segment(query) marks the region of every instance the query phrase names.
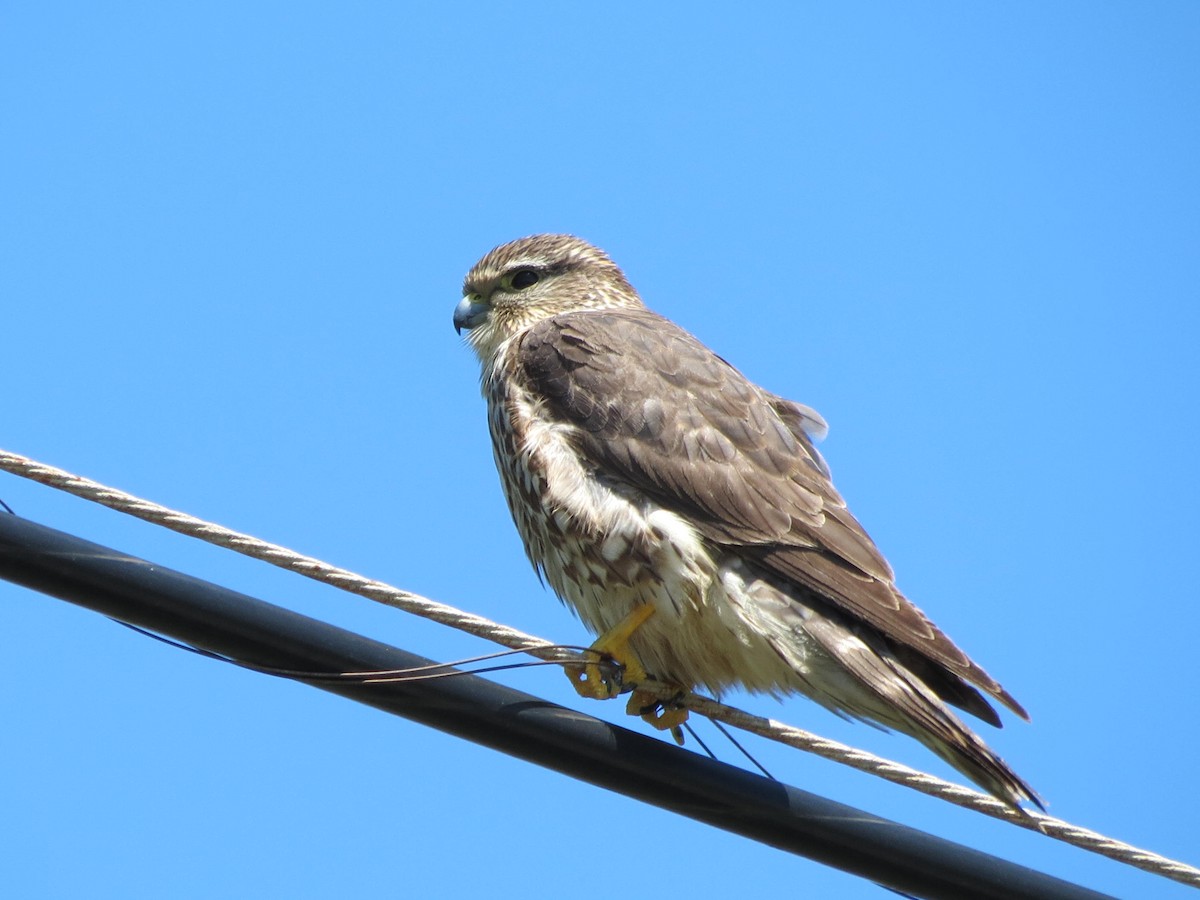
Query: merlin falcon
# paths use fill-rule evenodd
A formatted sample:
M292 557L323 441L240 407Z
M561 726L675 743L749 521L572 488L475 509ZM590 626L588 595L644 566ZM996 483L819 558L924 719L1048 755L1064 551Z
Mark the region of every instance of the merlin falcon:
M685 690L700 686L717 695L731 686L778 696L800 692L837 713L909 734L995 796L1013 805L1038 799L1030 787L947 707L949 703L999 728L1002 722L985 695L1027 719L1024 709L897 590L891 568L833 486L829 470L814 444L827 429L815 411L757 386L682 328L648 309L616 264L603 251L574 236L546 234L524 238L490 250L468 273L454 318L482 363L482 389L501 486L529 558L552 588L599 638L592 648L624 665L624 685L650 677ZM581 695L606 698L622 687L595 664L570 673ZM636 690L629 706L660 728L677 728L687 711L660 707Z

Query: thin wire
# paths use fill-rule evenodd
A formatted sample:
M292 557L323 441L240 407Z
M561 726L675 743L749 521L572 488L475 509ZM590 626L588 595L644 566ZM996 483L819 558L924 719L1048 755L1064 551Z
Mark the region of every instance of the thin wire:
M537 660L469 669L463 667L526 652L515 650L506 650L459 660L399 670L384 670L349 672L324 672L286 669L255 664L186 643L119 619L110 619L115 623L146 637L180 650L261 674L304 682L332 682L347 681L363 684L404 683L455 676L489 674L502 671L549 666L561 666L565 664L546 660ZM556 648L596 655L596 665L609 670L606 674L619 680L620 664L591 647L563 644ZM777 780L719 721L709 720L719 732L751 763L769 780ZM686 720L682 727L712 760L718 760L717 756Z
M776 781L775 777L731 734L720 721L712 718L711 722L734 746L739 751L769 780Z
M285 669L251 663L174 639L134 624L109 617L111 621L130 630L176 649L257 673L301 682L352 682L362 684L404 683L458 676L488 674L502 671L549 666L561 666L565 664L546 660L537 660L469 669L463 667L524 652L516 650L505 650L454 661L404 669L342 672L327 672ZM557 645L559 649L595 654L599 666L610 670L606 675L619 677L620 664L592 648L579 645ZM767 779L776 780L733 736L724 726L714 720L709 720ZM705 754L715 761L719 758L688 722L684 722L683 727Z
M460 667L514 655L525 651L507 650L454 661L404 669L388 670L331 672L284 669L252 663L182 642L134 624L109 617L111 621L141 635L180 650L257 673L292 680L308 682L351 682L361 684L405 683L449 677L484 674L517 669L564 665L558 662L546 660L532 660L465 670ZM558 645L560 649L574 650L599 654L597 650L575 645ZM614 669L620 666L602 657L596 662L600 667Z
M700 737L691 724L685 721L682 726L693 739L702 749L707 756L714 760L718 759L714 753Z
M27 478L147 521L304 575L316 580L551 662L582 662L581 654L561 650L557 644L284 548L139 498L8 451L0 450L0 469ZM992 797L777 721L754 715L691 692L680 701L685 708L719 722L827 758L965 808L971 809L1175 881L1200 887L1200 869L1041 813L1012 807ZM667 702L678 698L678 688L647 680L637 687Z

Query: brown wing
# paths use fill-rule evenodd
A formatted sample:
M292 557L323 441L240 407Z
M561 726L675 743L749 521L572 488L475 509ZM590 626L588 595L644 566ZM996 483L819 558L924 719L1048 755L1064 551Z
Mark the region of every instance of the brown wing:
M1022 707L895 589L890 567L833 487L824 463L805 430L815 424L812 411L761 390L684 330L649 310L607 310L565 314L542 321L520 338L519 360L534 389L547 399L550 413L580 428L580 448L601 474L633 485L663 507L686 516L706 538L753 561L779 578L802 586L877 629L880 633L996 697L1023 717Z

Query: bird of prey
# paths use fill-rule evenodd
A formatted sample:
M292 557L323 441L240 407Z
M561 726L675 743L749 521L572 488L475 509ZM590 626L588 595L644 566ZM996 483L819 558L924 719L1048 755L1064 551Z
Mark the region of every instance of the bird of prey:
M837 492L815 443L827 429L817 412L759 388L684 329L648 309L616 264L603 251L574 236L549 234L519 239L489 251L467 274L453 320L478 355L494 456L507 502L532 564L599 639L592 647L623 664L626 685L650 676L684 690L702 686L715 694L734 686L778 696L799 692L839 714L908 733L1005 803L1039 802L1031 788L947 707L947 703L1000 727L999 717L984 694L1028 719L1023 707L897 590L891 568ZM577 669L572 678L584 696L609 697L620 687L593 665ZM686 711L656 708L636 692L630 708L661 728L677 728Z

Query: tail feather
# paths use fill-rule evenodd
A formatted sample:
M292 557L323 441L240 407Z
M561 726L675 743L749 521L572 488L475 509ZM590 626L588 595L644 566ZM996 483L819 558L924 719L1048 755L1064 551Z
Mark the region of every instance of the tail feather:
M997 798L1018 809L1025 800L1044 810L1043 803L1028 783L1021 778L945 705L943 697L975 713L979 710L968 694L955 691L936 681L937 690L920 677L883 640L861 632L831 617L821 616L804 621L804 628L834 660L851 675L859 690L821 698L860 718L868 719L916 738L949 764ZM993 709L980 717L998 725Z
M1044 812L1045 808L1041 799L1027 782L1023 779L976 735L958 722L959 732L954 743L947 743L927 733L908 732L956 769L992 795L1018 809L1022 801L1028 801ZM947 715L956 720L955 716L947 711Z

